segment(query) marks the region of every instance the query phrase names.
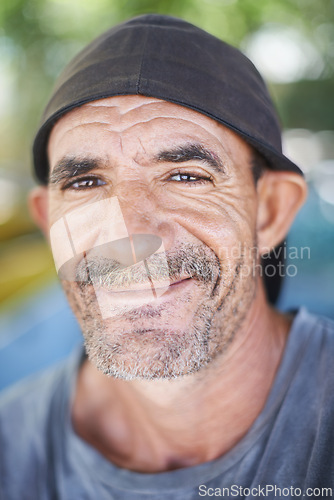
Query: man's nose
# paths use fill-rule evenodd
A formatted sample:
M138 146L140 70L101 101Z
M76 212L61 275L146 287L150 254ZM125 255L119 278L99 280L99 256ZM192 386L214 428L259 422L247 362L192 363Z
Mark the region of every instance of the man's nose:
M157 231L158 216L161 206L161 199L159 200L153 189L149 187L148 183L137 179L131 179L127 178L122 181L117 183L114 187L113 194L116 197L129 233L146 234Z
M117 187L114 193L117 197L118 202L128 234L128 238L118 239L111 244L109 249L121 264L128 266L140 261L146 259L159 250L159 248L165 248L168 243L171 236L171 229L165 218L161 205L161 201L143 183L131 181L120 183Z

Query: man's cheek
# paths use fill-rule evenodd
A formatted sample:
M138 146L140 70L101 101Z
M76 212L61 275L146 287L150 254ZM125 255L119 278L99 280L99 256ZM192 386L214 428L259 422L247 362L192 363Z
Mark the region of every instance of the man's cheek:
M117 197L112 197L96 202L87 204L71 211L59 219L51 226L50 233L50 241L57 271L58 272L62 265L79 254L85 253L89 251L93 248L110 242L119 239L128 237L128 233Z

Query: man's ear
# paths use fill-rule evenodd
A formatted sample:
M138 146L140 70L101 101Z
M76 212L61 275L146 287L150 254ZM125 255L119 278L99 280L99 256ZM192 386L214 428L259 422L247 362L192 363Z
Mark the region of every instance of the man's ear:
M35 222L39 227L42 231L47 239L49 239L48 209L48 188L44 186L38 186L32 190L29 194L28 201L29 210L32 217Z
M259 180L257 189L258 195L258 203L257 226L258 247L261 255L268 252L283 240L287 234L296 214L306 199L307 193L307 186L303 177L297 173L291 172L266 170Z

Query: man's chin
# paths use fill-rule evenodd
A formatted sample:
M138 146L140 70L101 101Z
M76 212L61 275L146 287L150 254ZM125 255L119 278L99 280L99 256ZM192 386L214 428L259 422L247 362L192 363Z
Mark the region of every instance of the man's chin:
M92 338L85 336L85 345L89 360L101 371L108 376L126 380L142 379L144 380L173 379L194 373L209 363L210 357L204 342L200 343L198 338L189 338L189 333L164 330L156 328L139 328L128 333L126 340L116 339L112 342L104 337Z
M211 355L209 351L210 338L211 311L204 311L201 307L197 315L191 314L187 315L175 312L171 314L170 308L162 305L158 307L148 304L139 308L126 313L122 316L110 318L99 323L96 317L83 325L83 331L87 353L90 360L97 368L107 375L127 380L138 379L170 379L194 373L209 362Z
M84 335L87 353L92 363L100 370L107 375L127 380L138 379L171 379L195 373L210 362L216 350L221 348L221 343L211 331L211 322L217 310L217 299L212 296L212 288L191 279L171 287L163 296L143 304L136 302L128 304L121 302L116 306L112 300L114 293L103 289L105 304L109 309L108 317L103 317L100 310L100 305L96 299L96 290L91 286L87 286L78 294L78 289L72 284L67 294L71 304L75 303L79 306L75 312L81 326Z

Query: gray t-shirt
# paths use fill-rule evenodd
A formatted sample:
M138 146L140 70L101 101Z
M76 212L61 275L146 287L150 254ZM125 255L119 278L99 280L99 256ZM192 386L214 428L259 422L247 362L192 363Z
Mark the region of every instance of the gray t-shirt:
M129 500L188 500L198 498L292 498L304 496L311 498L334 498L334 323L301 310L296 316L291 329L283 358L265 407L245 437L230 451L216 460L192 467L156 474L137 473L116 467L74 433L70 418L72 397L79 365L83 357L82 350L78 351L62 365L31 381L22 383L6 392L0 400L0 500L102 500L106 499Z

